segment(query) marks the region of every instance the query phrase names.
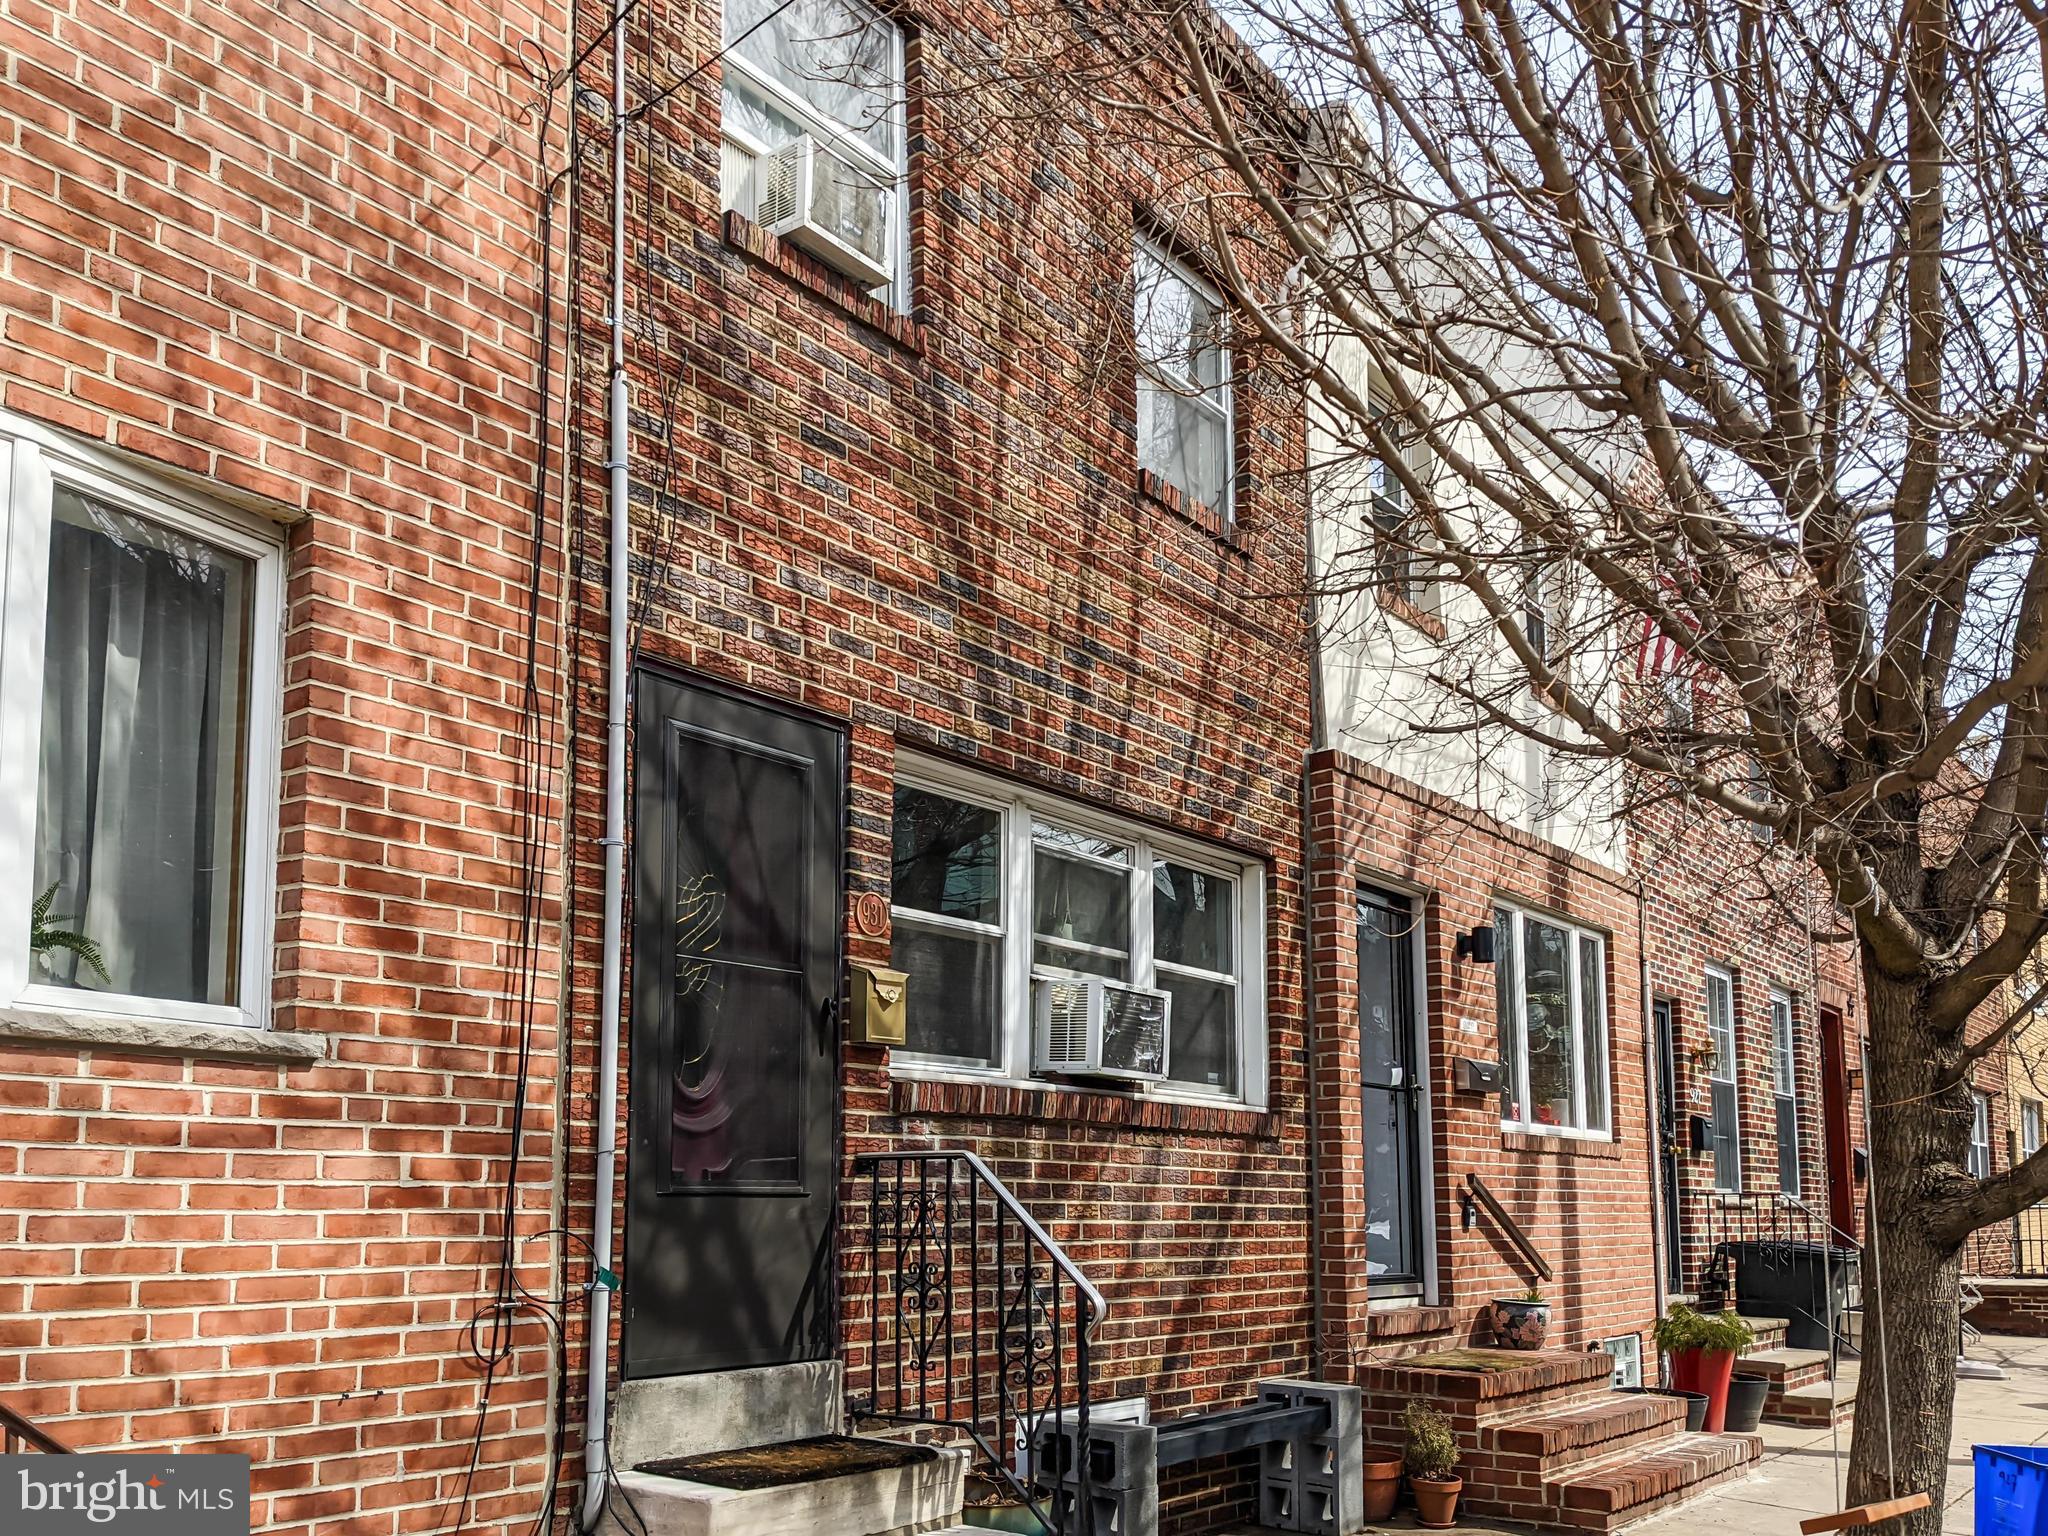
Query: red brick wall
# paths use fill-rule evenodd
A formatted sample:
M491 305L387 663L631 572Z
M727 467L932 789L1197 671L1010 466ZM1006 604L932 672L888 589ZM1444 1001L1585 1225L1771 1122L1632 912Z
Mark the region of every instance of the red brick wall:
M1303 1063L1299 792L1309 727L1308 670L1298 598L1303 556L1299 396L1268 392L1248 347L1237 354L1240 486L1236 532L1226 537L1141 491L1135 460L1128 274L1140 200L1199 235L1189 191L1153 173L1106 129L1057 151L1043 124L970 121L972 107L948 95L951 39L1001 29L994 16L961 4L926 13L911 39L912 79L933 92L913 112L912 209L915 319L900 318L718 208L718 70L672 96L645 130L663 168L636 233L631 292L640 549L657 548L648 482L672 463L664 504L676 533L654 570L642 655L679 671L808 708L851 729L846 955L851 963L888 963L889 935L865 936L852 920L858 897L889 894L894 751L914 746L1264 860L1270 1111L1101 1117L1101 1096L1051 1095L1023 1109L1004 1095L892 1087L883 1050L846 1047L841 1077L848 1161L865 1150L942 1145L978 1150L1105 1292L1112 1311L1096 1348L1099 1395L1147 1394L1157 1415L1249 1396L1254 1379L1303 1369L1310 1334ZM651 58L693 61L717 48L717 11L661 7L637 16ZM590 1218L589 1032L574 1045L568 1224L582 1231ZM595 848L580 840L574 990L578 1018L594 1017L597 962ZM854 1391L864 1384L858 1275L848 1273L844 1347ZM603 572L593 549L578 616L587 637L603 630ZM595 836L601 787L594 760L577 779L578 832ZM595 240L580 280L594 315L605 254ZM596 742L603 697L580 693L579 736ZM859 1248L865 1207L848 1199L846 1247ZM672 452L656 409L666 390L673 394ZM1222 1500L1202 1517L1227 1520L1239 1501Z
M1967 1320L1986 1333L2048 1338L2048 1279L1986 1278L1975 1283L1984 1300L1966 1314Z
M1367 1357L1388 1358L1410 1344L1372 1345L1365 1269L1364 1186L1374 1173L1363 1165L1357 1020L1356 897L1362 882L1414 891L1424 923L1428 984L1429 1091L1433 1118L1434 1220L1439 1285L1452 1337L1485 1342L1489 1299L1522 1292L1530 1275L1483 1214L1473 1230L1462 1229L1459 1200L1467 1173L1476 1173L1500 1199L1557 1273L1543 1288L1553 1305L1550 1347L1578 1348L1646 1328L1655 1311L1646 1103L1638 977L1637 904L1631 881L1343 755L1326 751L1313 758L1311 784L1315 1124L1317 1140L1325 1370L1348 1375ZM1497 896L1560 913L1607 935L1611 1141L1570 1140L1503 1130L1497 1096L1459 1093L1452 1087L1455 1058L1498 1059L1494 967L1454 957L1456 935L1491 922Z
M233 1449L256 1460L258 1529L371 1535L452 1525L481 1401L466 1329L493 1287L517 1034L507 993L518 975L520 694L536 429L536 130L521 44L560 58L567 7L370 0L347 8L27 1L0 15L7 110L0 124L0 380L4 406L194 477L295 523L289 545L274 1025L327 1037L329 1059L308 1068L154 1051L0 1045L0 1398L80 1447ZM467 1531L521 1529L539 1500L550 1368L545 1328L528 1312L493 1386ZM528 1231L549 1227L554 1081L552 893L544 890L528 1140L518 1197ZM520 1274L538 1296L553 1294L552 1245L531 1241Z

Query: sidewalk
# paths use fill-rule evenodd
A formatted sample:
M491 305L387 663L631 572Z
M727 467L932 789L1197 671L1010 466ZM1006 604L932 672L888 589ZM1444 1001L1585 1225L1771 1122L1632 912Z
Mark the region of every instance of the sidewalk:
M1716 1489L1685 1506L1628 1528L1660 1536L1725 1536L1742 1531L1768 1536L1796 1535L1798 1518L1839 1508L1838 1484L1846 1472L1851 1425L1838 1430L1764 1425L1765 1456L1751 1477ZM2002 1381L1959 1380L1943 1530L1946 1536L1969 1536L1973 1529L1973 1443L2048 1445L2048 1340L1990 1335L1973 1350L1973 1358L2003 1366L2008 1378ZM1526 1536L1528 1527L1477 1520L1459 1522L1459 1531ZM1881 1390L1874 1362L1864 1362L1865 1412L1880 1412ZM1407 1513L1373 1531L1419 1530ZM1839 1433L1840 1471L1833 1454ZM1250 1527L1234 1536L1259 1536Z

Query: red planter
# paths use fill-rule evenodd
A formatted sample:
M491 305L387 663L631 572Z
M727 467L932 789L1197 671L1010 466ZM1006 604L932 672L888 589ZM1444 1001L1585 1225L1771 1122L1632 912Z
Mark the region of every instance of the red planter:
M1737 1354L1731 1350L1708 1350L1693 1347L1671 1355L1670 1385L1678 1390L1704 1394L1708 1399L1704 1430L1716 1433L1723 1432L1733 1365Z

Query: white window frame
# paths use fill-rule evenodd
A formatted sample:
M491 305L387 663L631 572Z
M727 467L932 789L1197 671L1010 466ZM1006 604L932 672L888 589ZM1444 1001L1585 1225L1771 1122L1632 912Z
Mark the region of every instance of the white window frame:
M909 309L908 171L907 68L903 26L862 0L839 0L851 10L866 12L873 23L889 28L891 44L891 124L895 147L894 161L842 126L825 118L808 101L739 54L728 42L721 62L725 74L721 89L755 97L812 133L835 153L850 159L888 188L889 230L887 241L893 274L884 288L892 308ZM724 112L721 98L721 138L742 150L755 162L779 148L732 122ZM751 221L757 214L750 182L745 201L726 205Z
M1512 917L1516 1060L1501 1063L1523 1114L1519 1119L1502 1116L1501 1125L1507 1131L1601 1142L1613 1140L1614 1092L1612 1068L1611 1011L1606 975L1609 935L1548 912L1523 907L1510 900L1496 897L1492 909ZM1596 994L1600 1007L1598 1064L1604 1081L1605 1122L1597 1127L1570 1126L1540 1122L1534 1118L1529 1088L1529 1035L1527 1011L1527 924L1531 919L1567 933L1570 971L1567 987L1571 1016L1570 1038L1573 1044L1573 1118L1586 1120L1586 1063L1583 1058L1584 1022L1581 1013L1584 998L1582 940L1589 939L1597 946L1600 976Z
M1799 1133L1797 1102L1797 1064L1794 1001L1789 990L1774 985L1768 990L1772 1023L1772 1081L1775 1115L1790 1112L1794 1157L1789 1171L1780 1163L1779 1174L1780 1192L1798 1199L1803 1195L1803 1173L1800 1161L1803 1151ZM1785 1188L1785 1174L1790 1171L1791 1187Z
M1991 1176L1993 1163L1991 1141L1991 1101L1986 1093L1973 1089L1971 1094L1972 1108L1972 1120L1968 1153L1969 1171L1974 1178L1987 1179Z
M232 508L201 500L180 485L10 413L0 412L0 546L4 550L5 586L0 601L0 934L0 1006L25 1012L262 1029L268 1026L275 927L276 828L282 707L283 538L274 524ZM32 981L28 936L34 879L49 543L53 501L59 485L242 556L252 561L247 741L243 770L243 858L236 1005L219 1005L52 986Z
M998 1064L983 1065L896 1047L890 1053L892 1075L900 1078L993 1081L1042 1089L1061 1085L1033 1074L1033 823L1039 820L1118 842L1131 850L1130 883L1132 910L1130 973L1134 986L1154 985L1150 914L1154 859L1164 859L1235 882L1237 973L1230 977L1177 965L1167 967L1178 975L1231 981L1237 997L1238 1091L1233 1094L1171 1079L1143 1085L1147 1097L1264 1108L1267 1102L1267 1028L1265 974L1265 865L1216 846L1111 816L1079 803L922 755L900 754L895 769L896 785L929 791L997 811L1001 817L1001 923L999 927L892 905L892 918L908 918L915 924L1001 937L1003 964L998 990Z
M2038 1100L2021 1100L2021 1147L2023 1156L2030 1156L2039 1151L2043 1141L2044 1106Z
M1187 400L1206 413L1221 418L1224 445L1221 505L1211 508L1226 529L1234 527L1236 471L1234 374L1229 315L1220 291L1158 243L1140 235L1134 247L1132 314L1135 333L1143 331L1143 318L1136 308L1144 302L1143 288L1137 277L1138 261L1149 259L1207 300L1217 314L1219 333L1213 343L1218 362L1218 382L1212 389L1183 374L1179 374L1137 351L1137 372L1154 377L1169 392ZM1141 461L1140 467L1157 474Z
M1737 1023L1733 972L1723 967L1711 965L1705 967L1703 989L1704 1020L1710 1042L1714 1048L1714 1064L1707 1073L1710 1081L1729 1086L1734 1123L1731 1136L1735 1182L1724 1185L1720 1180L1717 1157L1712 1173L1714 1179L1713 1188L1717 1193L1740 1193L1743 1186L1743 1154L1740 1117L1741 1105L1739 1070L1739 1027ZM1725 1018L1717 1023L1714 999L1717 983L1726 1002ZM1716 1137L1721 1133L1716 1119Z

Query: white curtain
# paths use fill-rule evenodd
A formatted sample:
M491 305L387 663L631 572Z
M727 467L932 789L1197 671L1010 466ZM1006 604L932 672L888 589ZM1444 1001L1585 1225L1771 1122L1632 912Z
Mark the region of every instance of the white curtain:
M249 573L247 562L202 541L60 490L51 525L35 893L57 886L47 926L82 934L99 948L108 977L69 950L48 946L34 958L39 981L138 996L224 1004L235 1002L234 910L239 881L240 772Z

